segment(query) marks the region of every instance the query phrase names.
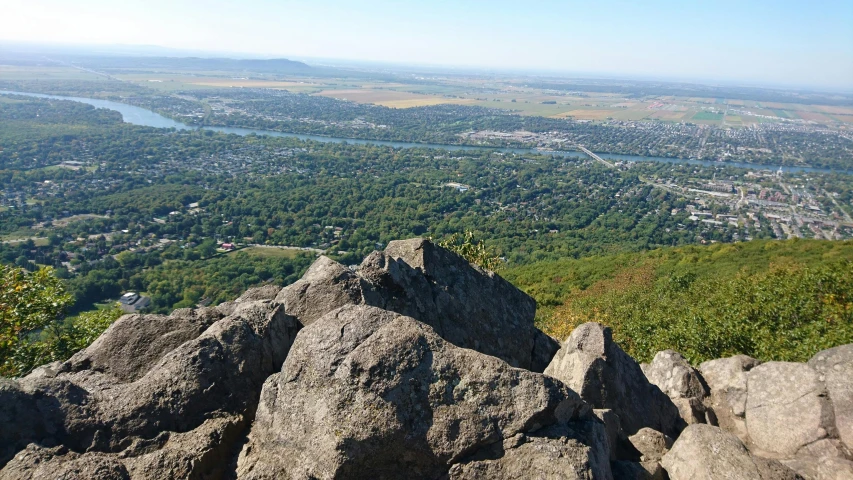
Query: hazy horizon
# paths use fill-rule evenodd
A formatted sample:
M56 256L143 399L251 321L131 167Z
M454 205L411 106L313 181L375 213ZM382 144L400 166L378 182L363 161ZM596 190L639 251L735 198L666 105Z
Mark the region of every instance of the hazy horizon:
M462 5L441 1L417 6L375 0L352 6L336 0L309 4L252 0L237 6L222 1L200 2L131 1L114 4L101 0L83 0L69 4L53 0L8 5L0 22L0 42L74 46L143 48L148 47L237 56L277 57L301 60L415 66L468 70L490 70L653 80L722 83L754 86L814 88L853 91L853 4L832 0L815 9L798 2L721 2L698 6L665 0L644 5L615 1L591 5L575 2L545 2L523 7L506 2L467 2Z

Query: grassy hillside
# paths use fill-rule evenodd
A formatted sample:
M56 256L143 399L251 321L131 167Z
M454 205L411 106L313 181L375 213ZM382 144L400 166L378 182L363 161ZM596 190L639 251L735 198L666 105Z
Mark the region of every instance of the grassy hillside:
M580 323L595 321L611 326L617 341L632 355L642 361L649 361L655 352L668 348L680 351L692 362L742 353L764 360L804 361L819 350L853 341L853 241L835 242L808 240L766 241L659 249L647 252L545 262L514 268L501 272L503 276L533 296L539 304L538 325L550 334L563 339Z

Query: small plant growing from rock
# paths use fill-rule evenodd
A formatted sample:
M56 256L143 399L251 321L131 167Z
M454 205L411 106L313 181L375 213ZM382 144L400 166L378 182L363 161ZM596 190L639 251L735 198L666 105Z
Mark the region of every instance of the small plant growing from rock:
M467 231L463 234L455 233L444 240L437 242L437 245L452 251L463 257L468 261L488 270L497 271L504 266L503 260L489 249L482 240L477 240L472 231Z

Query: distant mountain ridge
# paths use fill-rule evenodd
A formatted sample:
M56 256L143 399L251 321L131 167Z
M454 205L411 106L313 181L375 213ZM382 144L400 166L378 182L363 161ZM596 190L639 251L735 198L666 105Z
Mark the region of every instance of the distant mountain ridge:
M220 58L182 57L78 57L70 60L74 63L79 63L84 65L96 59L99 67L109 69L145 68L182 69L198 71L210 70L225 71L250 71L260 73L303 73L313 71L313 67L301 62L285 59L242 59Z

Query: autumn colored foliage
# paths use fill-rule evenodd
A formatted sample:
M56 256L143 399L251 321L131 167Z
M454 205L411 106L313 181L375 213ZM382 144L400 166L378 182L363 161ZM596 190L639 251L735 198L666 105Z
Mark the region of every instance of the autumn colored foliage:
M537 319L539 327L558 338L566 338L576 326L585 322L598 322L612 327L615 338L626 351L640 361L650 361L657 351L671 349L679 351L694 364L708 359L744 354L764 360L805 361L820 350L853 342L853 242L797 241L757 241L738 244L662 249L640 254L600 257L527 267L505 273L509 279L546 303L543 314ZM537 270L544 280L527 284Z

